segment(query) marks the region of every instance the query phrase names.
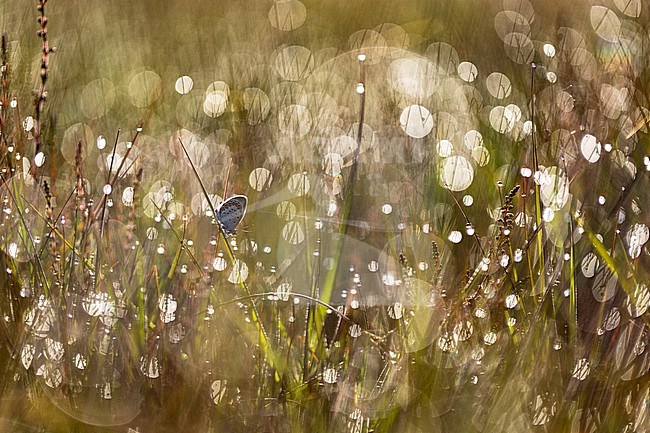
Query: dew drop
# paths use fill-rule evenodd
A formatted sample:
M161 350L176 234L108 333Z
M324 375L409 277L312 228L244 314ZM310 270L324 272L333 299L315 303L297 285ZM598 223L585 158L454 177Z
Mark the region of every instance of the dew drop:
M97 139L96 144L99 150L103 150L106 146L106 140L103 135L99 135Z
M516 307L518 303L518 300L516 295L515 294L511 294L507 296L505 300L505 304L506 308L511 309Z
M45 156L43 152L39 152L34 158L34 162L37 167L41 167L44 164L45 160Z
M331 384L336 383L338 375L337 371L336 370L332 368L327 368L323 373L323 381L329 384Z

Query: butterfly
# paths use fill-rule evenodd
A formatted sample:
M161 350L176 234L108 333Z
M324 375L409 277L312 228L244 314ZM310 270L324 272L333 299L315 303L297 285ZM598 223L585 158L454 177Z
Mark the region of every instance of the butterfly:
M234 195L221 203L216 211L216 218L220 225L225 235L230 236L236 234L236 228L243 218L245 214L248 200L246 196L242 195Z

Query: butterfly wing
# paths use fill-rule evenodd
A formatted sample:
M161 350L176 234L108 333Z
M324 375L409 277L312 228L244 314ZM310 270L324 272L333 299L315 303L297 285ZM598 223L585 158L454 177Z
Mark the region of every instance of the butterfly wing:
M222 202L217 211L217 219L223 230L226 235L234 235L236 232L236 228L243 218L245 214L247 205L247 197L243 195L235 195Z

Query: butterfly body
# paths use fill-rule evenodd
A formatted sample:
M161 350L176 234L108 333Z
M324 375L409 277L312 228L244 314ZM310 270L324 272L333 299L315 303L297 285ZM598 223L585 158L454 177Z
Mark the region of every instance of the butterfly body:
M248 200L246 196L242 195L234 195L221 203L216 211L216 218L219 223L224 234L228 236L235 235L236 233L236 228L243 218L245 214Z

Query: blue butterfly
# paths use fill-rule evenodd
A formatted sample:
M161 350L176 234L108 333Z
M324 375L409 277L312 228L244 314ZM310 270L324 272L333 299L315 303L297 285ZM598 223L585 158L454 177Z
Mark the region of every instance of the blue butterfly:
M248 200L246 196L242 195L234 195L221 203L216 211L216 218L220 225L225 235L230 236L236 234L236 228L243 218L245 214Z

